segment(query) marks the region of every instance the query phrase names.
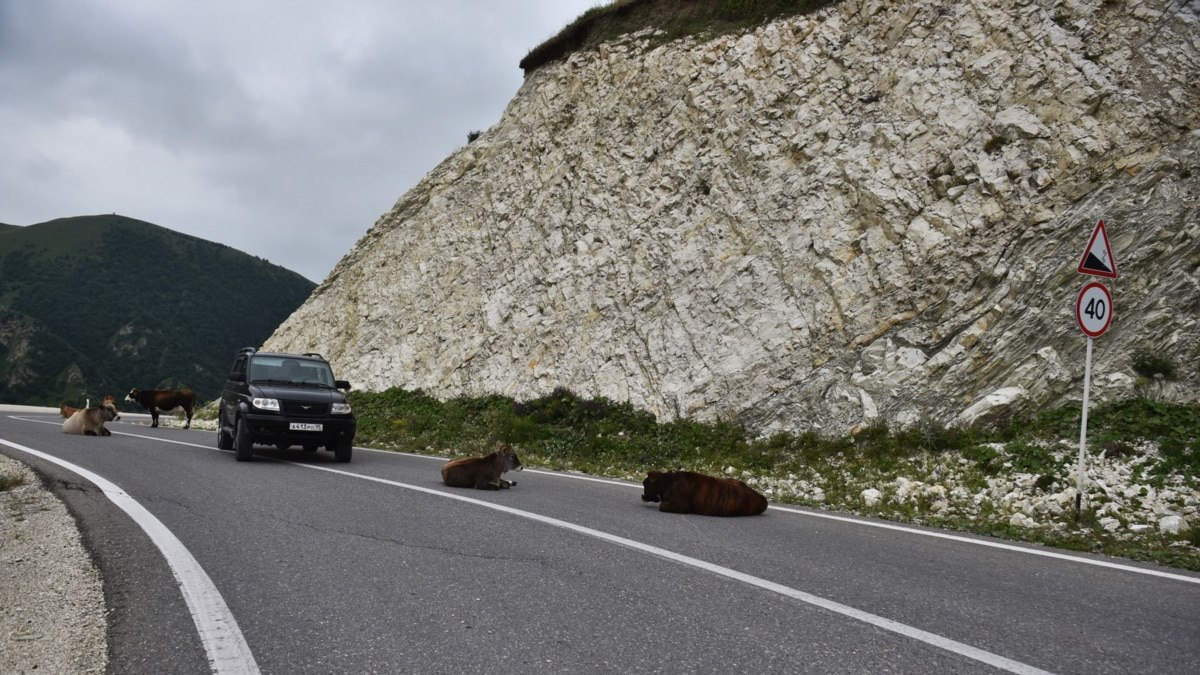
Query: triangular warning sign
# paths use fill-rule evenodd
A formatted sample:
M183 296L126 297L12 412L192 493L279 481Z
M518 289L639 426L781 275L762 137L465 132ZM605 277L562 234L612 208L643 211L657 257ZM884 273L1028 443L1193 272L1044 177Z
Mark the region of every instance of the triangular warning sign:
M1116 279L1119 275L1103 220L1099 220L1094 228L1082 258L1077 268L1078 273Z

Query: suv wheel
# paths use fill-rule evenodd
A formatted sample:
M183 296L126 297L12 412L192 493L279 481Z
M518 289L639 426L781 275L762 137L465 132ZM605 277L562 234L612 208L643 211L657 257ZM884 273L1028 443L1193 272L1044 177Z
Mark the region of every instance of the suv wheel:
M348 439L332 439L327 445L327 449L335 454L335 460L342 463L349 462L351 459L353 449L352 440Z
M236 457L237 461L250 461L253 455L252 448L252 440L249 433L248 426L243 418L238 417L235 439L236 447Z
M234 444L232 436L225 425L223 411L218 414L217 447L223 450L228 450L232 449Z

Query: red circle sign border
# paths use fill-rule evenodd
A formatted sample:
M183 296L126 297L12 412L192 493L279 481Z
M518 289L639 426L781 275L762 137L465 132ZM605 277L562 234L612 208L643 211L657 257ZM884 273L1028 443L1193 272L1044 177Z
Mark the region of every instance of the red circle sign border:
M1075 315L1076 323L1084 334L1091 338L1096 338L1102 336L1109 328L1115 313L1115 308L1113 308L1112 296L1106 286L1099 282L1094 281L1085 285L1078 294L1075 307ZM1107 300L1110 310L1102 328L1094 332L1087 329L1084 325L1081 319L1081 307L1085 294L1094 287L1098 287L1103 293Z

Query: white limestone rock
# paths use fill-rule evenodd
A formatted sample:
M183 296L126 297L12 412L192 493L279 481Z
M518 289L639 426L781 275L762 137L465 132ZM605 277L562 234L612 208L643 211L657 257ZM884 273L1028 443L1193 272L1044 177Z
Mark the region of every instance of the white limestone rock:
M498 122L429 172L365 233L309 298L265 343L271 349L322 352L357 389L404 387L444 398L495 393L528 400L563 386L580 395L626 401L663 419L735 420L755 429L842 433L866 423L966 422L1000 406L1016 411L1075 400L1080 396L1085 342L1073 321L1071 304L1081 283L1075 268L1094 221L1105 218L1122 274L1116 289L1117 320L1096 347L1093 369L1095 403L1131 393L1129 356L1143 346L1176 356L1181 378L1152 392L1170 400L1198 399L1200 332L1185 308L1196 293L1190 262L1200 255L1197 225L1200 87L1197 7L1149 0L1116 5L1097 0L1044 4L1005 0L953 3L919 0L897 3L843 3L734 34L657 44L628 36L530 72Z

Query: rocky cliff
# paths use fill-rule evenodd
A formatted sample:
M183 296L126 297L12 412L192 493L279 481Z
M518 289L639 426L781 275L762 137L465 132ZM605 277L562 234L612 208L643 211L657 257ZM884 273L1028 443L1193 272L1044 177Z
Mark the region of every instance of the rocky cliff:
M497 124L435 168L376 222L306 302L267 340L266 348L323 352L355 386L419 388L441 397L498 392L522 400L563 386L581 395L627 400L660 416L739 420L756 429L843 431L880 419L895 424L975 418L995 408L1027 408L1081 397L1086 340L1073 319L1076 296L1086 279L1075 271L1096 220L1105 219L1121 277L1110 283L1117 315L1110 331L1095 342L1093 397L1131 396L1138 386L1130 356L1147 350L1178 363L1177 396L1196 397L1200 348L1200 3L1184 0L996 0L844 1L812 15L775 21L745 33L657 44L650 30L550 64L531 73Z

